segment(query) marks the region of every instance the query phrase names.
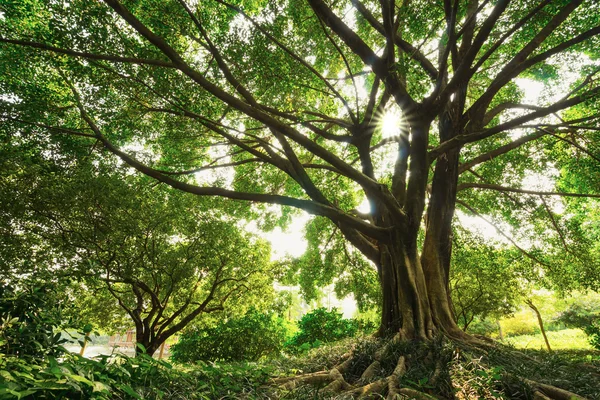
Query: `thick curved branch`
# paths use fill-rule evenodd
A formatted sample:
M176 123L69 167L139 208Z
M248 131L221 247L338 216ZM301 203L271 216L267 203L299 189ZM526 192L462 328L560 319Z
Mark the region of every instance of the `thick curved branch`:
M384 82L402 109L406 111L416 109L418 105L410 96L395 74L391 73L386 63L379 57L375 53L362 39L358 34L351 29L321 0L307 0L315 13L365 64L371 67L376 76Z
M433 64L420 50L401 38L397 33L394 38L394 43L407 54L411 58L418 62L426 73L427 73L433 81L438 77L438 72ZM383 35L386 35L384 27L360 1L354 0L353 4L355 7L373 28Z
M155 34L140 21L127 9L116 0L103 0L134 29L156 47L175 64L177 68L204 89L211 94L233 108L283 134L306 149L330 164L362 186L367 190L374 193L378 193L378 183L353 168L331 152L314 142L309 138L257 107L253 107L245 102L233 96L205 78L202 74L195 70L189 65L182 58L163 38Z
M102 60L114 62L156 66L168 68L177 68L173 63L166 61L147 59L132 57L124 57L113 55L98 54L65 49L41 43L29 41L9 39L0 37L0 43L14 44L21 46L35 48L55 53L84 58L92 60Z
M475 166L490 160L494 159L499 156L507 153L512 150L517 148L531 141L538 139L543 136L544 136L545 132L538 132L522 137L511 142L510 143L480 155L476 157L471 160L459 165L459 175Z
M217 187L201 187L176 180L138 161L119 149L106 139L98 127L87 113L75 88L69 84L77 102L81 115L84 120L107 149L117 156L126 163L140 172L172 187L186 192L202 196L218 196L233 199L283 205L299 208L312 214L328 217L332 220L356 229L371 237L384 240L388 238L386 229L373 226L334 207L321 204L314 201L298 199L285 196L277 195L241 192L233 191Z
M571 193L561 192L551 192L532 190L505 187L500 185L480 183L463 183L458 185L457 191L459 191L472 188L488 190L493 190L501 192L507 192L518 193L541 196L555 196L568 197L591 198L600 198L600 194Z
M349 114L350 118L355 122L356 117L349 106L348 102L346 100L335 87L313 67L291 49L276 38L266 30L263 27L240 8L225 1L221 0L214 0L232 10L236 11L256 27L261 33L294 59L306 68L327 86L332 92L344 105ZM352 74L350 70L350 74ZM352 79L354 81L353 76Z
M482 125L485 126L495 117L504 111L511 109L537 110L544 108L543 107L534 105L524 104L513 102L505 102L496 106L490 110L486 113L483 119Z
M488 60L490 56L494 54L496 50L502 46L507 39L520 29L533 17L544 8L544 7L553 0L544 0L533 9L524 17L515 24L496 41L479 59L473 68L476 71Z
M214 58L226 79L241 96L250 104L257 106L258 104L252 95L238 79L236 78L216 47L212 42L205 29L184 0L178 0L180 4L184 9L199 31L207 44L210 52Z
M505 65L485 91L466 112L467 120L487 107L495 96L505 85L522 72L531 66L546 59L552 55L558 52L557 48L560 47L561 51L576 43L572 43L566 47L562 44L528 60L527 58L559 27L584 0L572 0L563 7L536 35L533 39L529 42ZM585 39L581 38L577 43Z
M483 23L472 43L469 49L462 59L451 80L441 93L438 101L442 104L446 102L444 101L452 95L459 85L469 80L475 73L471 66L479 51L485 42L489 37L494 26L509 4L511 0L499 0Z
M430 162L449 150L467 143L475 142L486 138L507 130L516 128L536 119L541 118L584 102L600 93L600 87L596 87L578 96L566 100L560 101L549 106L543 107L536 111L513 119L507 122L479 132L458 135L451 139L444 142L429 152L429 158Z

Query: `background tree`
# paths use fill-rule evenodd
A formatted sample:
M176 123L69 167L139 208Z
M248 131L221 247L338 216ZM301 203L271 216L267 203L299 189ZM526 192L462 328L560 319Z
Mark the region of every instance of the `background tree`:
M75 281L68 293L80 310L74 313L93 319L101 326L110 328L123 323L122 313L136 329L136 343L143 345L147 354L153 354L164 341L204 314L221 311L232 305L243 314L245 307L240 304L255 296L253 303L269 302L274 274L270 270L270 248L265 242L242 231L224 212L183 193L171 193L142 179L127 174L114 165L96 164L52 174L36 172L36 181L26 187L21 186L23 176L32 172L20 170L5 178L3 197L17 196L22 213L12 216L12 221L23 229L2 237L2 242L34 241L29 243L35 247L23 256L35 256L39 252L51 252L51 256L38 256L43 261L27 271L37 276L54 275L54 279ZM35 249L36 243L41 243L42 247Z
M488 318L497 320L513 313L523 301L523 296L528 293L526 278L522 272L523 255L517 250L511 249L500 243L486 242L480 236L458 228L453 239L455 251L453 255L450 279L451 292L455 313L459 326L466 331L476 318L480 320Z
M99 145L138 171L172 187L202 196L214 196L297 208L332 221L335 231L376 266L382 295L382 331L401 331L405 337L431 338L438 330L455 337L465 337L455 322L448 290L453 216L457 205L476 215L488 214L520 228L520 233L504 232L537 269L567 276L543 257L544 247L519 245L530 215L569 248L570 240L550 197L598 197L597 187L552 185L548 190L530 187L524 178L533 172L555 168L561 181L563 166L572 163L566 152L594 165L598 160L593 142L598 116L598 3L592 0L552 1L354 1L330 2L318 0L278 2L216 0L193 5L180 1L120 1L52 3L41 1L4 3L0 26L3 135L50 144L59 139ZM400 115L396 134L383 138L380 121L392 111ZM527 98L522 77L553 88L536 98ZM588 265L575 251L569 269ZM366 198L371 206L367 215L355 209ZM225 171L220 175L199 175L208 169ZM574 175L586 173L578 165Z

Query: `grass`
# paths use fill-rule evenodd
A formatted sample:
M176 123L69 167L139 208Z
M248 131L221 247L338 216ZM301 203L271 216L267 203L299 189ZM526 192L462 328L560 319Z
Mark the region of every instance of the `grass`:
M566 329L559 331L553 331L547 332L548 339L553 350L592 350L592 348L588 341L587 336L581 329ZM515 336L505 339L504 343L511 345L519 349L527 349L544 350L546 347L542 335L541 334Z

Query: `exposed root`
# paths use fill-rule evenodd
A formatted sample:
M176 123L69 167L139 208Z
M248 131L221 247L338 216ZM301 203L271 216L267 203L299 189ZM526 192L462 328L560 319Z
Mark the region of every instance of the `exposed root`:
M546 397L547 398L555 400L585 400L587 399L569 391L550 385L526 379L523 379L523 381L535 389L537 393ZM545 397L539 397L542 399Z
M272 380L272 383L279 385L282 389L289 390L293 389L303 384L311 384L315 385L324 383L328 383L334 379L330 375L330 371L320 371L315 373L305 374L300 376L280 378L276 378Z
M403 341L400 334L383 344L379 342L364 342L351 352L345 354L331 370L310 373L293 377L277 378L270 382L284 390L293 390L303 385L319 386L319 392L327 398L346 399L368 399L405 400L409 399L426 400L457 398L495 398L499 390L509 395L513 389L533 394L533 400L585 400L585 398L569 391L551 385L517 377L503 370L503 364L487 365L496 354L489 345L478 346L471 341L455 340L449 341L443 337L431 342ZM528 357L520 353L520 357Z
M344 395L348 396L357 397L360 399L367 398L373 394L379 394L383 393L387 386L388 378L383 378L360 387L351 390L344 393Z
M552 400L551 398L545 395L539 391L536 390L534 393L533 398L533 400Z
M334 393L348 390L352 387L345 380L342 374L336 369L330 370L330 376L334 380L323 389L327 392L332 392Z
M371 381L380 369L381 363L377 360L375 360L368 366L362 374L360 378L361 381L367 381L365 382Z
M398 360L397 364L392 374L388 379L388 394L386 400L393 400L400 391L399 381L401 377L405 374L406 370L406 364L404 356L400 356Z
M348 353L343 356L344 361L341 363L333 367L337 370L342 374L347 371L350 366L351 366L353 359L353 353Z

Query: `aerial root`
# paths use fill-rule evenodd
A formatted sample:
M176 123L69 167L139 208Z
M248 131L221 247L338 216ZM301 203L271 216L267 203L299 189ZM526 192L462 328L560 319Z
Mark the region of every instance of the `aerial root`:
M523 381L535 389L534 395L537 393L536 399L543 400L547 399L556 400L585 400L587 399L569 391L551 385L538 382L526 379L523 379Z

